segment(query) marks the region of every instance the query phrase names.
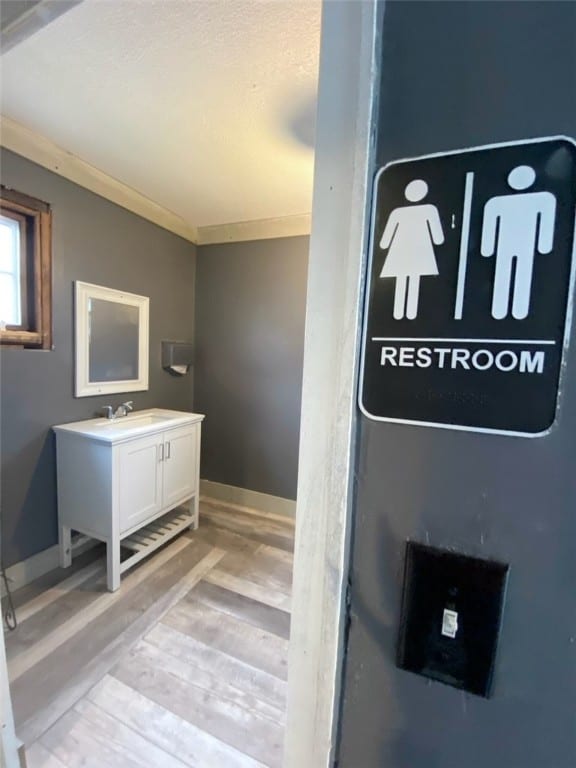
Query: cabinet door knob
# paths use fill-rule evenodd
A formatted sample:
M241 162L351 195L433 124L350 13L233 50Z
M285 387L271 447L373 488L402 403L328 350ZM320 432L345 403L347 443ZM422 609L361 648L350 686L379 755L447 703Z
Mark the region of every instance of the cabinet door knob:
M159 463L161 463L164 459L164 443L163 443L158 447L160 448L159 453Z
M171 454L170 447L170 442L167 442L166 445L166 459L169 459Z

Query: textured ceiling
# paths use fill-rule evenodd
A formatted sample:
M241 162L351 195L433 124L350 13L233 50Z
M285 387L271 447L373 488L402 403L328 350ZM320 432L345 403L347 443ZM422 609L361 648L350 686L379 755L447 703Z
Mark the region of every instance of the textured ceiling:
M311 211L313 156L311 141L318 72L320 17L320 0L86 0L2 56L2 113L29 128L173 212L193 226L206 226L303 214Z

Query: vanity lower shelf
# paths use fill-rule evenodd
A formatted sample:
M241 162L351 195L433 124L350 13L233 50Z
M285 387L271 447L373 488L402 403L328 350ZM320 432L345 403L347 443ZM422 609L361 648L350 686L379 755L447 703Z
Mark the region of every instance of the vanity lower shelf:
M180 507L167 513L131 534L120 541L121 553L120 572L124 572L172 539L184 530L191 527L194 522L194 516L187 510Z

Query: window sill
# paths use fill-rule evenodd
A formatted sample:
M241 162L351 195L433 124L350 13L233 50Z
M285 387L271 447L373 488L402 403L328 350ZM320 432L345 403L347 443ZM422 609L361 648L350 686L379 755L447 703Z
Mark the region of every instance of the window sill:
M42 334L37 332L21 331L9 331L0 331L0 346L13 346L13 345L45 349L50 348L43 343Z

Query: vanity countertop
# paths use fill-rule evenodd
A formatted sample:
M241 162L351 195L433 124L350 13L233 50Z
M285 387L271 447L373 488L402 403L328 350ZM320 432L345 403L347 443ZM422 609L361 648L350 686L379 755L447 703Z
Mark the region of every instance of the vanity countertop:
M198 422L204 419L204 414L153 408L145 410L132 412L127 416L110 419L104 417L57 425L52 428L57 432L71 433L102 442L112 443L146 435L184 425Z

